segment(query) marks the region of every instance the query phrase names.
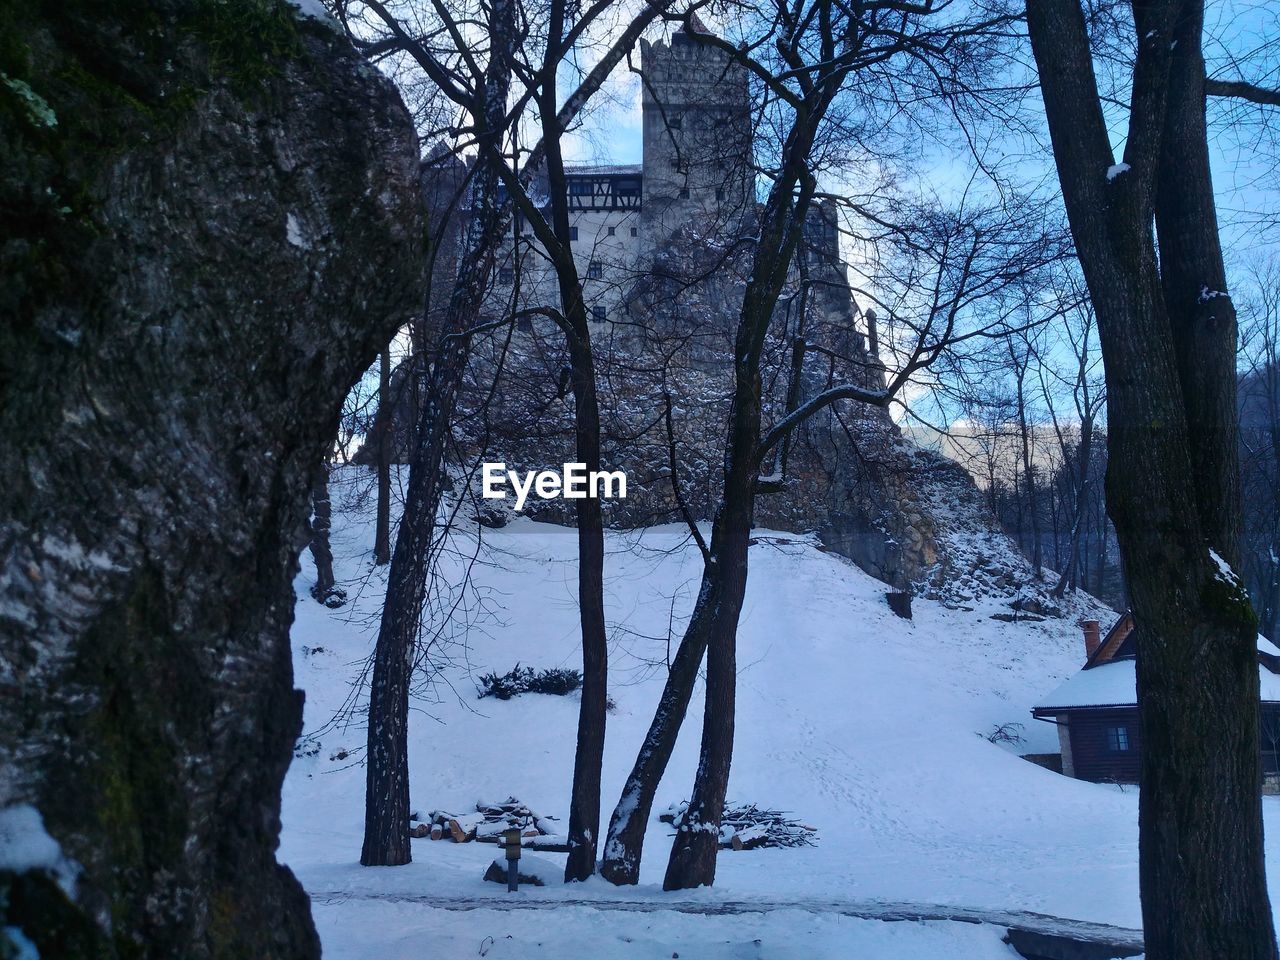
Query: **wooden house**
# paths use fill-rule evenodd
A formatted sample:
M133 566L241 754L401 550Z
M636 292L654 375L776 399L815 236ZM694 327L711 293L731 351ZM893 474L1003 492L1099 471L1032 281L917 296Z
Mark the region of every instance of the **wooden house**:
M1033 718L1057 724L1063 774L1095 782L1137 783L1139 775L1141 742L1136 701L1136 643L1132 613L1124 613L1103 637L1098 620L1083 623L1086 661L1081 671L1050 692L1032 711ZM1280 650L1260 635L1257 642L1261 688L1263 773L1270 780L1280 774Z

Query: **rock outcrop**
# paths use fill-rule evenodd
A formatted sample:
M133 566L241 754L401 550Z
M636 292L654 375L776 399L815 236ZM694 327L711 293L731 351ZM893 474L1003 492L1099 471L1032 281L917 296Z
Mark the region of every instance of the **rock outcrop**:
M819 413L793 434L783 468L778 458L763 465L768 480L756 500L756 525L776 530L818 534L826 547L852 560L891 588L961 606L989 598L1018 611L1057 612L1048 577L1039 577L997 521L969 474L958 464L905 438L885 409L847 401ZM676 464L685 505L696 519L710 519L718 499L732 374L733 333L747 263L724 258L713 236L698 236L690 226L631 290L629 323L594 331L603 415L604 464L628 474L628 498L606 504L605 522L621 528L682 520L670 479L671 452L664 409L669 397ZM469 467L479 460L499 460L518 470L558 468L572 457L572 397L567 392L558 332L535 325L532 331L477 345L464 414L457 428ZM810 217L810 242L802 250L765 352L765 424L783 418L794 373L792 346L799 335L811 346L800 368L798 399L812 397L831 383L833 355L841 358L840 373L868 390L884 389L885 371L867 339L838 253L832 211L821 207ZM530 497L524 512L539 519L572 523L571 503ZM504 522L495 501L479 501L473 513L484 524ZM490 390L497 370L503 370L500 390ZM472 474L469 493L478 497L480 484Z
M0 51L0 363L0 815L11 830L0 829L0 956L175 958L317 957L319 948L303 889L276 859L281 784L301 721L301 693L293 689L288 640L299 551L305 545L310 475L333 435L343 394L422 295L417 142L409 116L390 85L355 54L330 24L281 0L167 0L143 5L69 0L45 6L0 2L6 27ZM51 845L57 856L33 859L25 853Z

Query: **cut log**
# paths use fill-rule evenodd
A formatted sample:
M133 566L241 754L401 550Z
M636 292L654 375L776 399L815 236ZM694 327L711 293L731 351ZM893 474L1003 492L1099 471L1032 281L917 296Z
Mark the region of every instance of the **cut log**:
M443 828L439 823L431 825L429 835L430 839L436 841L442 839L443 835Z

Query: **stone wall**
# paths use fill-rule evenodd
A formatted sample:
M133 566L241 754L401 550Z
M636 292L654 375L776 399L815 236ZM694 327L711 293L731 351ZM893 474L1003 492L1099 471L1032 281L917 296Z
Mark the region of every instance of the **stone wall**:
M1048 577L1039 577L996 521L969 474L957 464L904 438L885 410L847 401L817 415L792 438L784 471L776 460L762 468L782 478L781 490L758 495L755 522L765 528L818 535L828 548L849 558L890 587L962 606L989 597L1016 608L1055 613ZM716 262L724 245L711 244L694 221L657 257L653 275L636 283L626 332L592 331L597 351L606 469L623 469L629 476L628 499L605 504L606 522L623 528L682 520L670 479L669 446L664 411L669 397L678 473L686 505L697 519L710 519L719 495L728 400L731 393L733 331L746 267L743 256ZM556 331L517 336L501 351L491 343L479 343L457 432L467 456L459 468L464 474L480 460L504 461L512 469L547 469L572 460L572 399L560 374L566 361ZM838 259L830 209L818 208L810 215L809 240L800 255L768 344L764 363L766 427L786 412L793 338L798 335L856 361L840 374L871 390L884 387L884 367L868 350L861 317ZM829 383L829 357L812 350L802 366L800 397L810 397ZM551 522L572 523L571 503L530 499L524 513ZM479 478L473 477L468 493L477 499L473 512L491 523L503 521L503 508L479 499ZM488 409L482 407L501 362L503 379Z

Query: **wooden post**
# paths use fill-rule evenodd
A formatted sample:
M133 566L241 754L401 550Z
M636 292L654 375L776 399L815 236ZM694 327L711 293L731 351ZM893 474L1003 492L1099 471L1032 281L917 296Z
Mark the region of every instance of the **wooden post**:
M506 854L508 882L508 892L514 892L518 891L518 863L521 853L521 830L517 828L511 828L504 831L504 842Z

